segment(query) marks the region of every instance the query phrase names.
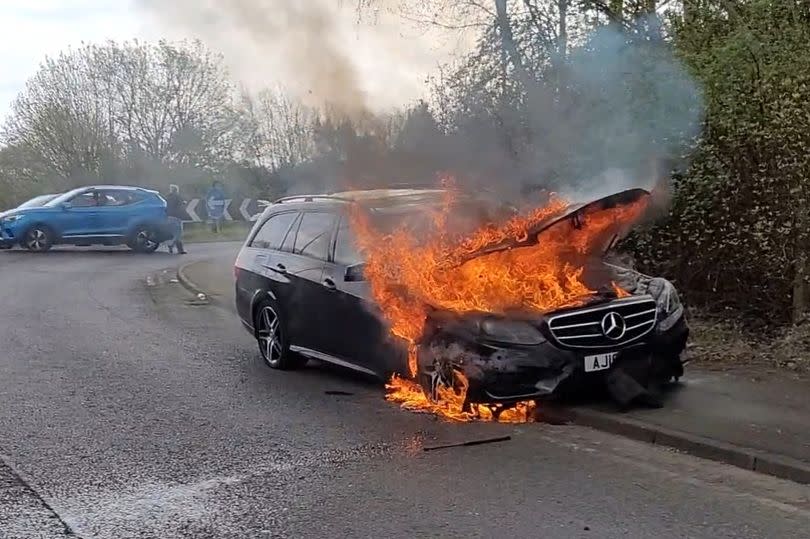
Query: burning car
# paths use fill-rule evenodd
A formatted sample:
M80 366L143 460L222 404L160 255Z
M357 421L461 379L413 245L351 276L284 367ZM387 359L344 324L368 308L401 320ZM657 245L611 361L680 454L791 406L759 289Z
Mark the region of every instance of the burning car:
M577 205L556 197L527 213L452 189L353 192L282 199L264 210L236 261L236 303L241 320L256 339L263 359L271 368L296 368L312 357L389 379L389 398L409 408L426 409L455 419L525 418L535 400L554 398L583 387L604 387L623 406L639 399L654 400L658 386L683 375L681 356L689 332L677 291L669 281L644 275L610 262L610 249L644 213L651 194L638 188Z

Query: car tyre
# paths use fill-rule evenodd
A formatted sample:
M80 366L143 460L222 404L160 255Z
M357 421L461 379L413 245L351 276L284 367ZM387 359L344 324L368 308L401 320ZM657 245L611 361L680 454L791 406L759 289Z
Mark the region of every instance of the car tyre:
M286 332L286 327L279 308L276 302L267 298L256 307L254 318L255 335L262 359L268 367L280 370L291 370L303 367L307 362L307 358L294 353L290 349L289 343Z
M54 235L52 231L49 227L42 225L34 225L23 234L22 246L33 252L47 252L53 245Z
M134 251L141 253L151 253L158 249L160 244L157 239L157 235L154 229L148 226L139 226L133 233L127 244Z
M463 391L466 384L461 381L455 368L448 362L434 363L432 365L426 366L419 371L418 379L423 392L426 398L431 402L436 403L440 401L440 390L451 390L458 395ZM462 410L467 412L471 411L469 388L467 388L466 398L462 406Z

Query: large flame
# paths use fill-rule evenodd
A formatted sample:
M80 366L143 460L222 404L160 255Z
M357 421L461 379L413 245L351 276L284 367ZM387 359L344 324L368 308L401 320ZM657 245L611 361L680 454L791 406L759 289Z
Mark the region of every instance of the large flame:
M504 407L500 405L476 404L470 405L469 410L464 410L463 405L466 397L467 381L463 374L457 372L457 379L462 386L457 389L442 387L438 388L439 398L434 402L427 398L419 384L412 380L405 379L395 375L386 386L388 393L386 397L390 401L399 403L403 409L419 412L432 413L441 417L458 421L471 421L475 420L490 421L496 420L500 422L513 423L531 422L536 405L533 401L521 402L509 407Z
M449 231L458 194L453 188L447 189L440 208L426 209L423 218L433 225L427 237L404 225L388 231L375 229L369 214L357 206L350 217L359 247L366 259L365 275L371 286L371 292L389 324L391 333L409 342L409 370L412 379L417 373L417 344L424 331L428 310L434 308L457 313L482 312L501 314L514 310L543 312L585 301L595 293L583 280L585 264L618 224L625 225L638 220L646 205L646 198L632 204L586 213L576 225L570 220L562 220L543 232L542 241L521 247L490 249L503 246L505 242L525 242L534 227L564 212L569 205L565 199L554 196L545 204L524 215L514 217L501 224L486 223L462 238ZM514 422L530 420L533 403L522 403L512 409L502 410L495 406L478 405L462 411L467 383L456 389L444 388L437 403L427 399L415 381L394 377L387 386L389 400L399 402L406 409L428 411L454 420L491 419ZM617 295L623 296L628 294L613 283Z

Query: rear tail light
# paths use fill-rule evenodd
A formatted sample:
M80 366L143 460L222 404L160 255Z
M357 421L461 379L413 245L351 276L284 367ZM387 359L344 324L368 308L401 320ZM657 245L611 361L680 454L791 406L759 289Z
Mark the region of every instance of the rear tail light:
M235 265L233 268L233 273L235 281L237 279L238 279L240 271L240 269L239 267Z

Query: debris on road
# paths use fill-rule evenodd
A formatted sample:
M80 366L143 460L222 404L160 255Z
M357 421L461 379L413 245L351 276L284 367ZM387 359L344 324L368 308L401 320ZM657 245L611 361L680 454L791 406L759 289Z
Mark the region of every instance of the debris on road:
M495 437L485 438L454 443L443 444L423 447L424 452L448 448L470 446L494 443L512 440L510 435Z
M353 394L355 393L339 390L326 390L323 392L327 395L351 396L355 395Z

